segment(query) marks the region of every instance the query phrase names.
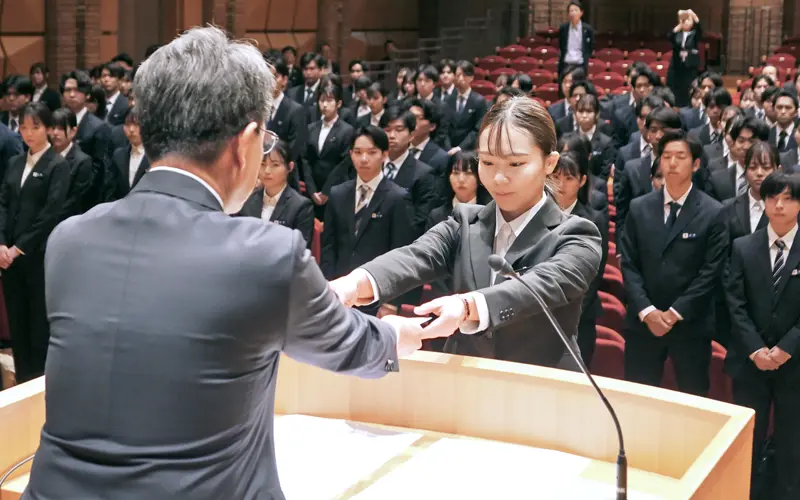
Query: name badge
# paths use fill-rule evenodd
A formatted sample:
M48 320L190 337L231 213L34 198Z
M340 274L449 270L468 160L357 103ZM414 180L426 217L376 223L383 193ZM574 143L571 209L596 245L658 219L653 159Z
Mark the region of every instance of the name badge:
M43 174L38 172L32 172L31 175L34 178L42 178L43 176Z
M682 233L682 239L686 240L691 239L696 239L697 237L696 233L688 233L684 232L686 233Z
M274 222L278 224L283 226L287 226L288 225L286 221L282 220L275 220Z
M372 219L380 219L383 217L381 212L373 212L371 216Z
M798 276L796 275L800 274L800 269L793 269L791 273L791 276Z

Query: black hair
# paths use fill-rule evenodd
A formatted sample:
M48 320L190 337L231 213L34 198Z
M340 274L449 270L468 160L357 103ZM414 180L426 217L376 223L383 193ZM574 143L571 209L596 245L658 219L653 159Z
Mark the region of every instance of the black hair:
M684 142L688 147L693 161L700 159L703 154L703 147L701 143L679 128L665 130L664 136L662 137L657 146L657 155L661 157L666 146L673 142Z
M710 79L714 84L715 88L719 88L724 87L724 83L721 75L715 72L705 71L698 79L698 83L702 85L702 81L706 79Z
M631 86L634 88L639 77L646 77L651 85L655 88L661 86L661 82L660 78L649 66L645 66L645 67L637 71L636 78L631 82Z
M128 54L123 51L112 58L110 62L112 63L119 62L123 62L132 67L134 66L134 61L132 57Z
M778 99L782 97L786 97L790 99L794 105L795 109L799 108L798 107L798 99L796 95L792 92L784 89L785 90L779 90L774 97L772 101L774 106L776 104Z
M589 140L583 135L574 132L570 132L562 135L557 144L557 150L561 153L567 151L574 152L580 155L589 159L592 153L591 144Z
M356 92L362 90L367 90L371 86L373 82L372 82L371 78L366 75L363 75L355 79L353 83L353 87Z
M492 104L495 104L500 96L506 96L510 98L524 96L525 92L520 89L508 86L504 86L503 88L498 91L494 99Z
M464 76L470 77L474 76L475 72L475 68L472 62L465 60L459 60L454 69L454 73L456 68L461 69Z
M289 169L289 165L291 161L290 153L290 149L288 143L283 140L278 140L274 147L272 151L273 152L277 153L286 168Z
M584 10L582 5L580 1L578 0L570 0L570 1L567 6L567 10L569 10L569 7L573 6L573 5L577 7L582 11Z
M6 86L6 93L13 89L17 94L22 95L26 95L31 99L35 90L33 84L29 78L25 76L17 76L16 78L10 79Z
M134 109L130 109L125 115L123 124L128 125L139 125L139 118L138 114Z
M91 89L90 93L87 96L87 101L96 103L97 107L95 115L102 119L105 117L106 109L106 98L105 93L101 85L94 85Z
M646 107L650 108L650 112L656 109L666 106L664 100L657 96L651 95L646 98L638 101L634 105L635 109L635 113L637 118L647 118L641 116L644 109Z
M596 87L590 82L586 80L581 80L579 81L574 81L570 89L569 93L569 97L573 97L576 88L583 88L586 92L586 94L597 95Z
M24 121L25 116L33 119L34 123L39 124L47 128L53 127L54 123L52 113L45 103L41 102L29 102L23 106L20 112L21 121Z
M121 79L124 77L125 72L125 68L117 62L110 62L103 65L101 71L101 76L103 70L108 71L110 75L114 78Z
M400 120L407 129L412 133L416 127L416 118L413 113L396 105L393 105L386 108L378 123L381 128L386 128L392 121Z
M589 159L585 156L571 150L560 156L555 168L554 173L560 172L575 177L580 178L585 176L586 180L584 184L579 190L577 194L577 199L584 204L588 204L592 180L589 174Z
M764 121L753 116L754 117L744 117L742 120L738 120L730 127L729 134L734 141L738 139L743 129L749 129L753 134L753 139L765 141L769 140L769 128Z
M475 176L477 181L477 186L476 197L479 204L484 200L490 199L490 195L480 180L478 167L479 163L478 158L476 153L472 151L459 151L451 157L444 175L445 185L444 197L448 206L455 195L449 179L454 172L464 172Z
M92 79L97 80L101 79L102 70L104 66L103 64L100 65L92 67L89 71L89 75Z
M388 94L388 91L385 85L383 85L380 81L376 81L370 85L367 89L367 94L368 98L376 98L379 94L382 98L386 98Z
M363 136L368 137L378 149L385 153L389 148L389 142L387 134L381 128L370 125L362 127L358 128L355 133L351 145L352 150L355 146L357 139Z
M267 62L271 64L274 68L278 76L285 77L290 77L290 71L288 66L285 61L281 56L277 58L268 58Z
M443 72L443 71L445 67L449 67L451 71L451 72L455 73L456 66L456 62L453 59L445 58L441 60L437 66L437 68L440 73Z
M76 80L78 92L82 93L87 96L91 93L92 87L92 83L88 74L82 70L74 70L63 75L62 75L59 88L61 93L63 94L66 81L72 79Z
M160 49L162 45L160 44L153 44L149 46L148 46L146 50L145 51L144 58L146 59L148 58L159 49Z
M439 77L439 72L435 66L431 65L426 65L420 69L416 74L416 78L419 78L419 76L423 76L427 79L431 80L438 83Z
M794 173L789 173L780 170L776 170L765 178L760 187L760 196L764 201L768 198L776 197L788 189L790 197L794 200L800 201L800 174Z
M704 97L703 101L706 108L713 105L719 107L723 110L729 106L731 106L733 102L730 93L723 87L715 87L708 92Z
M48 75L49 71L45 63L43 62L36 62L30 66L29 72L29 76L38 71L42 73L44 76Z
M65 107L56 110L52 113L53 125L54 128L58 128L62 130L66 133L68 128L75 129L78 127L76 115L72 111Z
M287 52L288 51L292 53L295 57L297 56L297 52L296 48L290 45L289 45L282 47L281 52L282 54Z
M312 62L314 62L319 68L323 68L327 63L325 59L321 54L314 52L306 52L301 56L300 61L300 66L302 70Z
M745 168L749 168L750 165L754 160L762 164L769 162L775 170L780 167L780 155L776 147L772 145L767 141L760 141L760 140L753 143L746 153L744 162Z
M353 67L357 65L361 66L363 72L367 72L367 67L364 61L360 59L354 59L349 62L348 67L348 71L352 71Z
M342 90L341 86L338 82L338 78L333 78L335 75L325 75L320 79L316 94L316 101L319 101L323 96L332 97L339 103L342 99Z
M532 79L529 75L525 73L520 72L515 74L507 81L507 85L511 86L515 80L518 84L519 90L528 95L533 89L533 83Z
M586 73L582 66L573 66L564 73L564 77L571 75L573 79L573 82L586 79ZM562 79L563 81L563 76Z
M431 124L436 126L436 130L438 130L441 118L440 107L435 103L426 99L413 98L407 101L407 108L415 107L419 107L423 113L424 119L430 122Z
M661 124L666 129L677 130L682 128L682 122L679 114L670 107L661 107L650 112L647 117L645 123L645 128L650 128L652 124L656 122Z
M675 107L676 103L676 99L673 91L669 87L663 86L655 86L651 94L656 97L660 97L664 102L666 106Z
M751 83L751 89L754 90L760 81L763 80L767 82L769 88L775 86L775 82L771 78L767 76L762 74L763 75L758 75L754 77Z
M777 87L771 86L764 90L761 96L761 100L762 104L768 101L773 104L774 98L780 91Z
M576 104L575 111L588 110L596 114L599 113L599 102L598 98L594 95L587 93L579 98Z

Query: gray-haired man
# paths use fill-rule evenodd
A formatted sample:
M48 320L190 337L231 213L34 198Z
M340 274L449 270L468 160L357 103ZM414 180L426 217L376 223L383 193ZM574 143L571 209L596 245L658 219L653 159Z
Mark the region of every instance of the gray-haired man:
M423 332L414 320L392 317L379 320L342 307L313 261L299 232L250 218L231 218L225 214L238 212L253 189L262 157L274 144L274 136L265 131L274 82L272 73L255 47L231 41L217 28L193 29L151 55L138 70L134 84L144 148L154 167L125 198L64 222L52 234L46 252L46 299L52 331L46 369L47 416L25 499L282 499L273 450L273 401L280 352L320 367L364 377L379 377L398 368L397 356L419 348Z

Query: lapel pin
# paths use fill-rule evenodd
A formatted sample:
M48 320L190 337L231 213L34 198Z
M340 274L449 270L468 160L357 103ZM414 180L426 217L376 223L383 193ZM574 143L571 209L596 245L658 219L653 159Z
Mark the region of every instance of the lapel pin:
M683 233L682 236L683 239L688 239L689 235L688 233Z
M43 177L43 174L38 172L32 172L31 175L35 178L39 178Z
M793 269L791 273L791 276L798 276L796 275L800 274L800 269Z

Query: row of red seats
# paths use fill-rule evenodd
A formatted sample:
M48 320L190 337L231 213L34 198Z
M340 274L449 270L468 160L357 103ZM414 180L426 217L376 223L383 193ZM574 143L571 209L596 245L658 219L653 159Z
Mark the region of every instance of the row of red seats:
M626 59L631 59L648 63L659 61L668 61L672 58L672 53L669 49L663 52L659 52L646 48L638 49L631 51L624 51L614 48L603 48L595 51L594 58L609 64ZM546 59L552 57L558 57L560 51L558 47L544 46L539 46L531 47L518 44L515 44L504 47L496 47L496 55L509 59L526 56L541 59Z
M477 59L476 78L481 79L492 79L493 74L522 72L531 74L532 78L534 72L541 75L550 74L554 82L557 75L558 59L554 58L547 60L542 60L527 56L521 56L514 59L497 59L501 56L488 56L484 58ZM630 59L620 60L610 63L594 58L588 61L588 72L590 76L608 72L625 75L634 61ZM648 64L656 70L669 67L670 60L649 62Z

